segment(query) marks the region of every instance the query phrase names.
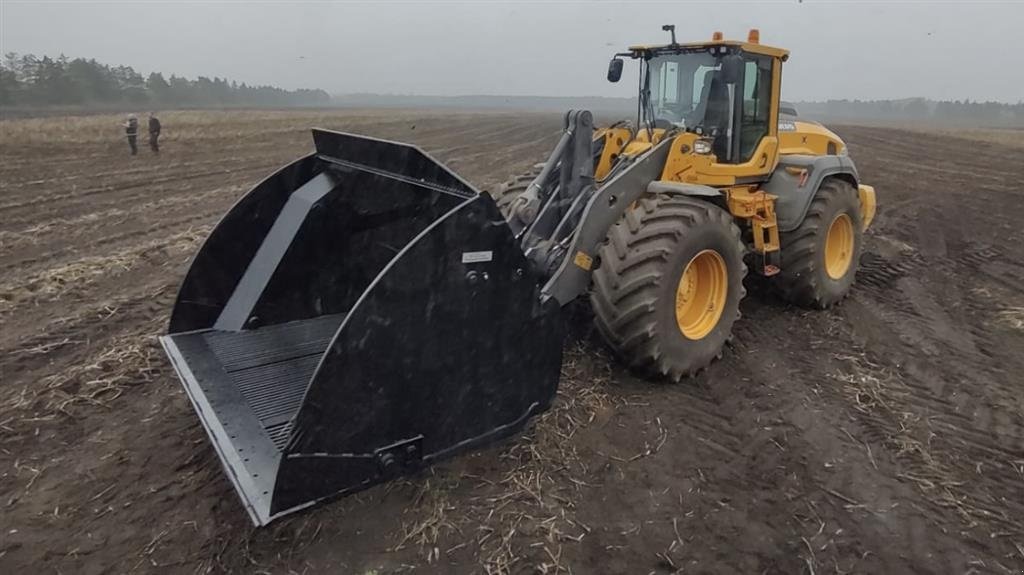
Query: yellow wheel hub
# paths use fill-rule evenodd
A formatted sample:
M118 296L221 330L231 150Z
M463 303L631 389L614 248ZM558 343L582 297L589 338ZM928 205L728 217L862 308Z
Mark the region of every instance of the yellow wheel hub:
M709 249L701 252L692 258L686 266L677 286L675 305L676 318L679 329L686 338L698 341L712 331L719 321L726 303L728 292L728 275L726 265L721 255L715 251Z
M853 224L848 214L843 213L836 216L831 223L826 237L824 255L826 272L830 278L837 280L845 276L851 265L853 256L855 238Z

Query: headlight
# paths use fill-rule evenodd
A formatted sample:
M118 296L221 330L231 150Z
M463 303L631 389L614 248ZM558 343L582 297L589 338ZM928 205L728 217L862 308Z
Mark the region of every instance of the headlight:
M840 149L838 153L839 156L848 156L849 154L848 147L844 145L840 148Z
M704 139L699 139L694 142L693 149L694 153L699 154L708 154L712 153L712 144L710 140Z

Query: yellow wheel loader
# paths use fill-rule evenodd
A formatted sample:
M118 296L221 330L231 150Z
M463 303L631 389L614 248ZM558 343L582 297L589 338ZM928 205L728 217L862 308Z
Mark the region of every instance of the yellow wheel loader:
M195 256L180 289L163 346L247 511L258 526L327 498L350 493L515 433L552 402L559 381L563 336L561 307L588 293L600 332L623 362L650 376L677 380L701 370L720 355L738 317L748 265L796 304L822 309L842 300L855 278L864 232L875 212L875 190L861 183L843 141L822 126L780 114L781 68L789 53L760 44L755 29L745 42L723 40L718 32L710 42L679 44L670 25L670 44L634 46L612 58L607 78L619 81L625 57L640 62L637 120L595 130L590 112L569 111L562 136L544 165L491 195L483 194L416 147L352 134L313 130L315 152L280 169L249 192L224 217Z

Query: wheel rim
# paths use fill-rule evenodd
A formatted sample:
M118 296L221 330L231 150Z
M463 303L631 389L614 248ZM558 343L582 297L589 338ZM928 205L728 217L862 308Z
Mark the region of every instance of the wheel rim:
M825 247L825 266L828 276L835 280L841 279L848 271L852 262L854 247L854 230L852 222L848 214L842 213L834 218L827 233Z
M728 277L726 264L720 254L713 250L704 250L696 255L688 262L678 283L675 304L676 318L679 330L687 338L693 340L701 339L714 329L723 313L728 293Z

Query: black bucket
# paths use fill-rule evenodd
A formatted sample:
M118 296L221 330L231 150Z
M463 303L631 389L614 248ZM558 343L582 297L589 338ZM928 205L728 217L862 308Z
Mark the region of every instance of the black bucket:
M259 525L332 496L346 494L418 469L440 459L514 433L551 403L559 379L562 334L557 303L541 304L538 281L491 197L482 194L415 146L314 129L316 152L283 168L245 195L215 228L193 260L175 303L168 335L160 339L228 474L254 522Z

